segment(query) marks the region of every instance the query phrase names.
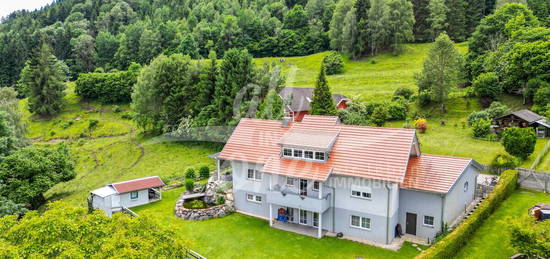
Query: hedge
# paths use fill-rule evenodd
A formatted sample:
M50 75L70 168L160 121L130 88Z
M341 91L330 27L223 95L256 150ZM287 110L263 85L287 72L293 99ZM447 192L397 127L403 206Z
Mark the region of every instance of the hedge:
M126 103L131 101L131 94L133 86L136 82L140 67L139 65L132 65L130 69L127 71L108 73L81 73L76 81L76 94L83 98L97 100L103 103Z
M498 183L489 195L467 219L460 224L450 233L441 240L416 257L416 259L421 259L435 258L439 259L448 258L452 258L464 247L475 232L500 204L514 192L517 187L518 172L515 170L507 170L501 174Z

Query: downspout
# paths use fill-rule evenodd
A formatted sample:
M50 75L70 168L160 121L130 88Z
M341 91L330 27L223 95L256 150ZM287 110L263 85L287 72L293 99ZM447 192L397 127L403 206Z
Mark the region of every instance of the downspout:
M331 219L332 227L332 232L335 233L335 201L335 187L329 187L332 191L332 221Z
M445 202L446 198L445 194L441 194L441 229L443 232L445 222L444 220L444 216Z
M390 216L390 206L391 190L388 186L388 183L386 183L385 186L388 192L387 199L387 209L386 226L386 244L389 244L389 240Z

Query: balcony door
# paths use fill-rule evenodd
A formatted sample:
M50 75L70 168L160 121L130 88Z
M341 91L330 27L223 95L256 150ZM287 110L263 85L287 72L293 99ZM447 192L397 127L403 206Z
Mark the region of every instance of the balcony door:
M305 179L300 179L300 195L303 196L307 196L307 180Z

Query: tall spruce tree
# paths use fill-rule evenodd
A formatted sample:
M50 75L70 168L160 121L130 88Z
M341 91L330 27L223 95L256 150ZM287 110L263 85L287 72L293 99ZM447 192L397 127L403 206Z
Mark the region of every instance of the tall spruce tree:
M430 13L428 19L430 23L430 28L432 39L436 39L441 33L445 31L448 25L447 20L447 8L444 0L430 0L429 7Z
M400 47L403 42L413 40L413 33L414 17L413 13L412 4L409 0L389 0L388 4L389 10L388 17L389 37L389 41L391 45L392 50L396 53L400 51Z
M479 23L480 21L484 16L484 14L486 7L485 1L473 0L466 0L465 18L466 17L467 17L466 22L466 30L465 28L466 35L471 35L471 34L475 29Z
M197 107L196 110L200 110L205 107L211 104L211 101L215 91L216 87L217 77L218 73L217 60L217 56L215 51L211 50L209 54L210 64L205 67L204 71L201 75L200 83L199 88L199 99L197 103Z
M279 120L283 118L284 114L284 110L283 101L275 89L271 89L260 105L257 114L257 118L262 119L270 119Z
M428 6L429 4L429 0L412 0L413 5L413 9L415 21L413 29L415 41L420 42L425 42L431 40L430 23L428 20L429 14L430 14Z
M60 61L53 55L50 46L45 43L42 43L41 47L34 52L29 61L28 79L28 88L27 90L29 95L28 104L28 108L30 112L42 115L54 115L60 112L62 108L65 85L64 81L65 75L62 69Z
M337 111L336 106L334 102L330 88L326 79L326 73L324 64L321 64L319 75L316 83L316 87L314 89L314 93L313 99L311 103L311 115L336 115Z
M461 69L462 59L458 51L455 49L453 41L449 38L447 34L443 33L437 37L434 45L430 49L427 57L424 62L422 73L415 75L415 77L420 93L429 94L432 100L439 104L440 104L441 112L445 112L445 102L451 89L456 86L459 79Z
M368 19L370 41L371 55L375 55L381 50L383 49L388 41L389 36L388 23L388 7L384 0L373 0L371 7L369 10Z
M447 8L452 11L447 12L447 23L448 25L446 30L450 38L456 41L463 42L466 38L466 23L465 8L465 4L464 0L446 0L445 4Z
M358 57L365 54L369 49L369 40L368 19L368 15L370 7L370 0L356 0L354 5L356 22L357 27L356 32L356 56Z

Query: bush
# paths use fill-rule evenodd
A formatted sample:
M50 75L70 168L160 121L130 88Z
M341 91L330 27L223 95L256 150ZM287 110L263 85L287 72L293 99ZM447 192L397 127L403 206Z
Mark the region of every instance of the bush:
M122 111L121 107L117 105L113 106L112 110L114 113L118 113Z
M542 88L546 88L550 87L550 82L547 82L539 78L531 78L527 83L525 87L524 93L524 97L529 100L533 100L537 91Z
M193 179L186 179L185 182L185 187L187 191L192 192L194 188L195 184Z
M188 168L185 173L185 178L188 179L195 179L196 177L195 170L192 168Z
M502 173L496 186L486 199L483 201L473 213L444 238L420 254L416 259L428 259L435 258L439 259L454 258L457 253L465 246L475 232L492 213L508 196L514 192L517 186L518 172L514 170L509 170Z
M408 110L409 108L407 102L401 97L395 101L390 103L388 106L388 119L391 120L405 120L407 116Z
M505 114L509 111L509 108L505 105L499 102L492 102L490 106L486 109L481 111L472 112L467 118L469 127L473 125L475 121L482 119L492 121L492 120Z
M432 99L430 93L427 91L423 91L418 94L418 102L420 106L424 107L428 105L432 102Z
M81 73L76 81L76 94L81 97L88 99L94 99L104 103L110 103L131 102L131 94L133 86L136 82L141 66L135 63L130 66L129 71L109 73Z
M210 170L208 166L204 166L199 169L199 174L200 178L205 179L209 178L210 176Z
M94 130L96 127L97 129L97 127L99 123L99 121L95 119L91 119L89 120L88 129L90 130Z
M509 224L511 231L511 246L515 248L519 252L526 255L530 258L550 258L550 219L539 223L531 218L519 218L514 220Z
M373 112L371 116L371 122L375 125L380 127L384 125L389 116L388 108L386 106L382 105L376 107Z
M415 92L411 89L407 87L401 87L397 89L396 90L394 93L393 98L396 99L400 97L402 97L407 100L411 99L410 98L414 93Z
M420 118L413 122L413 127L419 130L420 133L425 133L427 129L428 125L428 123L426 119Z
M493 159L490 164L489 169L492 173L499 174L504 171L516 168L519 164L516 158L508 154L502 153L504 154L497 154Z
M477 97L494 99L502 92L502 88L498 81L498 76L493 71L488 73L483 73L476 77L476 78L473 82L472 86L474 90L474 93Z
M543 107L550 103L550 86L546 87L544 87L537 90L534 97L534 103L535 105Z
M220 196L216 199L215 203L216 205L220 205L225 204L225 200L224 196Z
M475 121L472 126L472 132L474 137L478 138L482 138L486 136L490 133L490 129L491 123L489 120L485 119L478 119L480 120Z
M344 63L342 57L339 53L335 52L331 52L330 54L324 57L323 62L325 66L326 71L325 71L327 75L339 74L343 72Z
M531 155L534 151L537 139L534 130L531 128L510 127L505 129L502 135L502 144L507 152L512 155L520 158L524 160Z

